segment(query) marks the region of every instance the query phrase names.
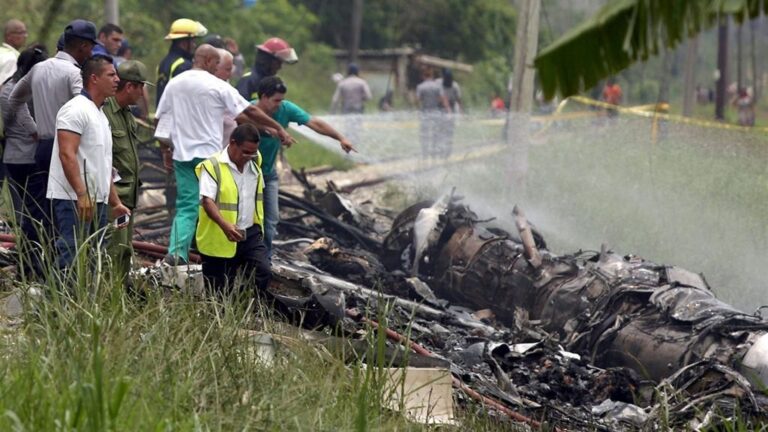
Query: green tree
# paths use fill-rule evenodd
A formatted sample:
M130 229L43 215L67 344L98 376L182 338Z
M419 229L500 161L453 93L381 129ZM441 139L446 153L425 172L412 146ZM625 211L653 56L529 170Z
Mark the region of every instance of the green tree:
M540 52L535 62L542 88L546 97L552 97L558 92L564 96L572 95L592 87L602 79L626 69L632 63L645 60L659 53L662 47L674 48L688 37L712 26L724 15L734 15L739 21L757 16L768 11L768 3L758 0L616 0L606 5L594 16L581 24Z

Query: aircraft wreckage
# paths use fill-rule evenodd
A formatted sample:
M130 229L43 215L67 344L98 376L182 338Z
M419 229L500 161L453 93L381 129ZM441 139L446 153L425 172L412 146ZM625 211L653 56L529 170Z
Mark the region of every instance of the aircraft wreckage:
M435 201L423 201L404 210L383 228L377 216L388 212L354 203L330 183L328 192L319 190L304 179L304 197L280 190L282 240L273 264L274 277L268 296L279 313L305 328L324 331L307 332L307 338L351 359L377 358L364 334L379 326L374 320L385 320L387 334L394 342L384 348L388 365L450 368L459 407L471 398L480 401L491 412L536 429L573 430L654 430L662 423L667 429L716 430L736 418L749 430L760 429L768 412L768 322L758 314L746 314L716 299L702 276L678 267L657 264L633 255L622 256L608 250L559 255L548 252L544 239L531 227L520 209L515 209L516 232L506 231L479 217L451 193ZM163 256L164 248L136 241L135 248L147 256ZM155 277L156 271L148 268L143 274ZM9 236L0 236L0 241L13 241Z
M669 426L700 430L718 426L718 422L735 415L751 427L764 423L768 399L763 393L768 383L768 322L758 314L746 314L716 299L703 276L678 267L657 264L633 255L622 256L608 250L557 256L547 250L543 237L532 229L521 210L515 208L516 233L511 233L483 221L451 193L438 200L417 203L396 216L379 247L371 238L360 239L360 232L370 228L362 214L336 192L312 192L316 202L331 201L334 215L357 228L343 231L331 227L328 236L286 254L290 262L276 261L277 281L290 280L311 290L317 306L319 297L332 307L319 308L332 317L324 323L340 323L343 308L364 309L383 301L394 305L396 319L389 319L389 325L403 329L433 357L448 360L455 377L516 409L566 428L590 427L599 430L634 429L651 426L664 411ZM289 264L307 258L313 266ZM323 322L316 315L310 325Z

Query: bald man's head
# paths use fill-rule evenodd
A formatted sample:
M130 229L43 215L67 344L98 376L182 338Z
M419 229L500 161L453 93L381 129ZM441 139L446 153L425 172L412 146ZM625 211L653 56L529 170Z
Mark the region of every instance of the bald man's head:
M194 56L193 67L204 70L212 74L215 74L219 64L221 57L218 49L208 44L203 44L196 48Z
M231 77L233 68L233 56L228 50L219 48L218 50L220 57L220 61L217 69L215 75L219 78L225 81L229 81Z
M4 26L4 41L18 50L25 45L28 33L25 24L21 21L17 19L11 19L6 22Z

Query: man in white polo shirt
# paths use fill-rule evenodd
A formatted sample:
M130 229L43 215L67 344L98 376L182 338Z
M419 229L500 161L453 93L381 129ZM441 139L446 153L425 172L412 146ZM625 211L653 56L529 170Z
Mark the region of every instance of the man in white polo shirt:
M113 183L112 160L112 136L109 123L101 108L106 98L115 94L119 79L109 56L97 55L85 61L82 69L83 91L68 102L59 110L56 119L56 135L54 141L46 197L52 201L58 234L55 243L57 251L57 264L60 269L69 268L74 261L78 244L107 223L106 203L113 207L113 213L116 217L130 214L129 210L120 202Z
M170 126L169 137L172 147L164 147L164 161L167 168L174 171L177 185L176 210L172 226L168 254L165 261L173 265L188 263L188 252L194 235L198 217L199 185L194 169L198 164L220 150L223 133L223 118L228 115L234 118L238 123L251 122L278 136L285 142L294 142L283 127L257 107L246 100L231 86L214 75L220 62L220 55L216 48L204 43L195 51L193 68L170 81L163 92L156 115L160 125L166 124Z

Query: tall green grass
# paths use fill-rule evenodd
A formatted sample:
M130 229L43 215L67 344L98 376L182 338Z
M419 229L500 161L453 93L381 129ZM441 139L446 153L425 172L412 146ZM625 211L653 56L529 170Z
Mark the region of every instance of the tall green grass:
M80 254L89 262L65 277L52 278L44 286L20 280L13 283L22 296L24 308L22 325L3 329L0 341L0 430L27 431L49 430L64 431L286 430L309 431L340 430L426 430L430 427L409 422L402 414L382 407L390 395L382 367L389 366L383 357L374 355L385 342L384 327L369 333L370 352L366 368L359 359L346 363L325 349L303 341L297 329L280 324L265 306L246 297L219 299L197 297L179 290L159 287L153 277L133 277L134 289L145 295L126 294L121 284L111 278L108 258L96 250L83 248ZM273 363L265 362L257 354L260 344L254 332L272 333L279 342ZM463 420L475 430L503 430L504 426L489 417L474 413ZM42 293L30 294L29 286L36 286Z

